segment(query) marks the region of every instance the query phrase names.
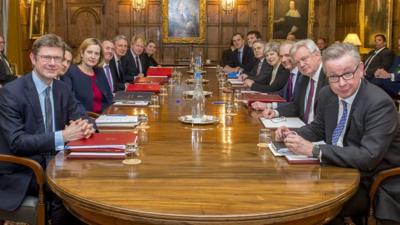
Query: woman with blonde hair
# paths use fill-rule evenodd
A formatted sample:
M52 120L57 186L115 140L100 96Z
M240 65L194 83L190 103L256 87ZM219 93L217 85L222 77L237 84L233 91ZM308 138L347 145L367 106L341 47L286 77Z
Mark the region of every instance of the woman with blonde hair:
M103 62L104 57L101 43L98 39L92 38L87 38L81 43L76 57L74 61L76 65L72 65L66 74L61 79L71 86L71 88L74 93L77 100L81 103L85 110L97 113L101 113L106 108L112 104L112 94L106 77L102 68L100 67Z

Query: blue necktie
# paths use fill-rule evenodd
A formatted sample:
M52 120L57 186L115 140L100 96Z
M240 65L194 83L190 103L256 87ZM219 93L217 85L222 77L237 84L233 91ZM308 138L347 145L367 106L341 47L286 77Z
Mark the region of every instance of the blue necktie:
M338 140L341 134L342 133L345 126L348 112L347 108L347 104L345 101L341 100L341 102L343 106L343 112L338 124L334 131L332 135L332 143L333 145L337 145Z

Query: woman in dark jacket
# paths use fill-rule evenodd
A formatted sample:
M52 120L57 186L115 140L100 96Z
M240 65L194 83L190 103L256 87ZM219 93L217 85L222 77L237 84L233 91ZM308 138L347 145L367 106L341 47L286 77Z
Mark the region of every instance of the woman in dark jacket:
M98 66L102 64L104 56L100 41L94 38L88 38L82 42L78 50L78 54L75 61L76 65L72 65L65 75L60 78L72 87L71 88L74 93L76 98L84 107L86 111L91 111L97 113L101 113L106 108L112 104L112 99L113 97L108 82L103 69Z

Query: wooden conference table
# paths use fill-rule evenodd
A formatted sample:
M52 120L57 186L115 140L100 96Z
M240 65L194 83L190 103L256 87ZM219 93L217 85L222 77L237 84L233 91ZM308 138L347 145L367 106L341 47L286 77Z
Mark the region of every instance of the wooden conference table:
M47 177L50 188L61 197L69 210L89 224L271 224L322 224L336 215L345 201L349 199L356 190L359 182L359 174L356 170L315 165L289 165L285 159L272 156L269 150L256 147L260 125L258 119L250 116L247 108L237 104L237 115L226 117L223 104L218 104L227 98L226 94L219 92L214 70L210 68L208 76L210 83L204 86L204 90L213 90L213 96L207 99L206 114L219 116L220 120L218 124L203 126L193 126L180 123L176 118L181 115L190 114L191 107L190 102L182 99L182 91L189 89L185 83L168 88L169 95L161 98L161 108L147 108L111 107L108 113L147 114L149 119L148 128L137 129L139 137L141 165L125 165L119 160L65 160L63 154L57 155L47 168ZM183 81L190 75L184 74Z

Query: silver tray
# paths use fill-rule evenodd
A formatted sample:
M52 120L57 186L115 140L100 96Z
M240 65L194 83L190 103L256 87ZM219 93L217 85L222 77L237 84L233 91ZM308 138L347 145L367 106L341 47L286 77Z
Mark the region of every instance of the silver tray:
M195 79L189 79L185 80L185 82L190 84L195 83ZM202 79L202 83L208 83L209 81L210 80L204 79Z
M183 95L192 97L193 95L193 91L189 90L190 91L185 91L184 90ZM212 92L208 91L203 91L203 95L206 96L211 96L212 94Z
M200 125L204 125L211 124L219 122L219 121L218 117L210 115L204 115L204 116L203 120L199 121L196 121L192 120L192 116L190 115L184 115L186 116L182 116L178 117L178 120L183 123L194 124Z

